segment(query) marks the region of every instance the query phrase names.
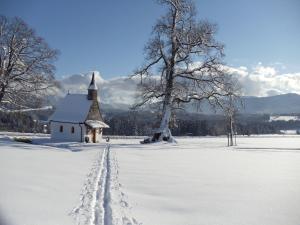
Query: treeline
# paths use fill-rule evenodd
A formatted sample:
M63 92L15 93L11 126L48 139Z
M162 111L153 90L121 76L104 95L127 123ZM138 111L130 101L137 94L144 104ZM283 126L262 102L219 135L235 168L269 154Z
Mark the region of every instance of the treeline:
M172 123L170 127L173 135L176 136L205 136L209 135L213 136L226 135L228 132L228 124L226 118L221 115L207 115L187 113L177 113L175 118L173 118ZM136 136L141 135L143 136L151 134L153 129L158 128L158 116L153 112L131 112L126 111L122 112L105 112L105 122L110 125L110 128L104 130L104 134L109 135L124 135L128 136L132 135ZM300 122L296 121L279 121L269 122L270 115L266 114L264 115L240 115L235 118L235 131L240 135L263 134L275 134L280 133L280 130L285 129L295 129L300 128Z
M22 113L8 113L0 112L0 130L2 131L6 131L25 132L33 132L34 122L30 115L29 115Z
M53 112L52 110L49 110L45 111L31 113L29 112L8 112L10 113L0 111L0 131L9 131L14 132L31 133L36 132L40 133L44 132L44 125L47 124L47 120L48 118Z
M146 136L152 134L153 129L158 127L159 116L155 112L143 111L105 111L104 116L105 122L110 125L110 128L104 130L104 135ZM197 114L178 112L173 118L171 126L171 131L174 136L205 136L209 135L214 136L223 135L227 134L227 122L225 117L221 115L209 115ZM277 121L269 122L270 115L267 114L263 115L240 115L235 118L235 129L237 133L241 135L262 134L273 134L280 133L280 130L299 129L300 127L300 121ZM24 113L6 113L0 112L0 130L3 131L28 132L44 132L44 125L53 111L42 111L44 112Z

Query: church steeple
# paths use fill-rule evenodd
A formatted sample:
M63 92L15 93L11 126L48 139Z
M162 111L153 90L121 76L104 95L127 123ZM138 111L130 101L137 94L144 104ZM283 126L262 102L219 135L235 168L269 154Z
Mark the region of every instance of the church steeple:
M88 91L88 100L97 100L97 90L98 90L95 80L95 75L93 71L92 78L92 79L89 86Z

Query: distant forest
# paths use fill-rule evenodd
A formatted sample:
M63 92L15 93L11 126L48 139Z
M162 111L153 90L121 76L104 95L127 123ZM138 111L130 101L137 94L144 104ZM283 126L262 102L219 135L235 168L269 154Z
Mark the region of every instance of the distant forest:
M104 130L104 135L137 136L144 136L151 135L152 131L158 124L159 119L153 120L155 112L141 111L104 111L104 119L106 123L110 125L110 128ZM227 134L227 122L223 115L208 115L179 112L172 118L171 129L174 136L205 136L210 135L215 136ZM276 134L280 133L280 130L300 129L300 121L275 121L269 122L269 115L265 114L261 115L257 114L249 115L242 114L237 116L235 119L235 127L237 134L241 135L262 134ZM28 132L44 132L44 125L47 125L47 120L54 111L43 111L45 112L23 113L6 113L0 112L0 130L3 131Z
M226 135L228 131L227 121L225 117L221 115L209 115L186 113L177 113L175 119L173 119L170 128L174 136L206 136L208 135L213 136ZM104 130L104 135L119 135L132 136L130 135L142 136L151 134L151 130L158 126L157 121L153 121L154 115L149 112L120 112L118 113L106 114L105 121L110 125L110 129ZM242 114L235 117L235 131L240 135L263 134L279 134L281 130L300 129L300 121L275 121L269 122L270 115L266 114L261 115L257 114L246 115Z

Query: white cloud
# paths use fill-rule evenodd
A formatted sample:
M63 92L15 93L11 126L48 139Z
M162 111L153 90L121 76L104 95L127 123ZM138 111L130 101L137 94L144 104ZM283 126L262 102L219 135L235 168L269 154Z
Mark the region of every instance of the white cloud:
M227 66L225 67L230 73L235 75L239 80L243 88L243 94L247 96L269 96L281 94L292 93L300 94L300 73L280 73L275 67L269 66L263 66L261 62L251 69L243 66L239 67L231 67ZM131 105L135 102L136 87L137 83L141 81L138 79L128 79L128 77L118 77L106 80L102 78L100 73L94 70L96 77L96 81L100 92L101 102L117 107L121 105ZM65 77L61 80L61 82L63 89L59 91L59 95L63 96L69 92L72 93L86 93L93 71L85 74L78 74Z
M262 74L266 76L271 76L271 77L276 75L276 71L275 68L267 66L268 67L262 66L260 63L259 65L255 67L253 72L256 74L260 75Z
M258 63L258 65L254 67L249 69L245 67L241 67L237 68L230 67L229 71L237 76L242 85L243 89L243 94L249 96L268 96L280 94L295 93L300 94L300 73L279 73L275 67L269 66L263 66L262 63Z

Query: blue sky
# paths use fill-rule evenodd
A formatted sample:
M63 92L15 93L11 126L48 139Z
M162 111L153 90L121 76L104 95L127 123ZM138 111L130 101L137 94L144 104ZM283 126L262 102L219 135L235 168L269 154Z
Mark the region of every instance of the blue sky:
M62 0L0 0L0 13L9 16L19 16L35 29L38 34L46 39L50 46L60 50L59 60L55 63L57 68L56 75L58 77L95 70L100 71L103 77L107 79L113 77L130 75L143 61L143 48L149 37L152 27L159 16L163 14L164 9L153 0ZM225 61L228 65L236 67L240 66L253 67L260 62L267 66L278 66L287 73L300 72L300 0L197 0L198 17L218 24L219 28L217 39L225 44Z

